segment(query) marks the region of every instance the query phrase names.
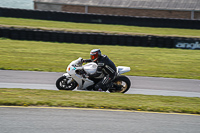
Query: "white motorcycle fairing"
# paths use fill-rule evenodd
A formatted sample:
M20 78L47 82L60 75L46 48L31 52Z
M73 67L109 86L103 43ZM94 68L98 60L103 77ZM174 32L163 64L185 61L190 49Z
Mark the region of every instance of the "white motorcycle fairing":
M94 81L91 80L87 77L83 75L86 74L94 74L96 71L98 66L96 63L92 62L82 66L82 58L78 58L78 59L71 62L68 66L66 70L67 73L64 73L63 75L64 79L61 77L57 80L56 85L58 89L63 90L63 89L62 85L67 86L69 86L69 89L67 88L66 90L72 90L76 88L78 90L87 90L87 87L91 86L95 84ZM117 69L117 75L114 82L120 83L123 82L125 82L127 86L121 85L122 86L123 86L122 90L113 90L112 88L107 91L114 92L119 92L124 93L129 89L130 85L130 81L127 77L120 75L129 71L130 71L130 67L120 66L118 66ZM120 82L117 82L118 79Z
M96 72L97 68L98 65L96 63L92 62L89 63L83 66L83 68L87 74L94 74Z
M124 73L128 72L132 69L129 68L131 67L119 66L118 65L117 70L118 75L120 75Z
M83 58L80 58L76 60L71 62L67 68L67 73L63 74L63 76L65 76L69 79L67 83L69 84L72 80L74 80L78 83L77 90L81 90L87 88L89 86L93 85L94 83L93 81L87 78L84 78L80 75L76 73L76 71L81 70L86 70L84 71L88 74L92 74L95 73L97 68L97 64L92 62L87 64L83 66L80 65L82 65L81 63L81 59Z

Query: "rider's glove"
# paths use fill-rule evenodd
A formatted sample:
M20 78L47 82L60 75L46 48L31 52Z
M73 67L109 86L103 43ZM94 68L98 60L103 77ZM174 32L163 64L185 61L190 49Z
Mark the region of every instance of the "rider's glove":
M82 63L85 63L85 59L82 59Z

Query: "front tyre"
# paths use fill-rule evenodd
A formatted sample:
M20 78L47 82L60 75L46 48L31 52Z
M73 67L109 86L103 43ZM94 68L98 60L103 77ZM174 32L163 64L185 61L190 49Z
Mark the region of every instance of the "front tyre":
M77 85L76 81L73 80L72 82L68 84L67 81L69 80L65 77L67 76L63 76L59 78L56 82L56 87L60 90L74 90L77 86Z
M113 85L114 89L112 88L108 90L109 92L116 93L124 93L128 91L130 87L131 83L129 79L130 78L128 78L125 76L121 75L119 76L113 81Z

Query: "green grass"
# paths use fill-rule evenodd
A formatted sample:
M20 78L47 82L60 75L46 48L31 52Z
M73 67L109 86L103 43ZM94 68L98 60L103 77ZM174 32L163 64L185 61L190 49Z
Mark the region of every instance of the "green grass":
M24 41L12 40L1 38L0 41L0 69L13 70L21 70L40 71L44 71L65 72L66 67L71 61L81 57L88 60L90 50L96 48L100 48L103 54L107 54L112 61L118 66L131 66L131 71L125 74L128 75L143 76L164 77L177 78L196 79L200 79L200 55L198 50L175 49L159 48L139 47L119 46L97 45L62 43L41 42L31 41Z
M92 32L101 32L105 33L122 34L131 34L136 35L134 34L145 35L151 35L170 36L174 36L193 37L200 37L200 30L190 29L167 28L158 28L144 27L132 26L116 25L96 24L81 23L63 22L56 21L38 20L30 19L14 18L0 17L0 25L3 26L7 26L12 27L10 26L16 27L20 26L21 27L38 28L43 29L62 30L71 31Z
M10 39L0 38L0 69L5 70L19 70L42 71L47 71L64 72L68 64L73 60L79 58L77 57L89 58L89 53L91 49L98 48L102 49L102 53L108 55L115 63L118 66L122 65L131 67L131 71L126 75L145 76L166 77L175 78L200 79L200 55L198 50L170 49L158 48L135 47L96 45L87 45L67 43L56 43L44 42L26 41L8 40ZM113 94L108 93L88 92L61 91L20 89L6 89L0 88L0 105L29 106L47 106L70 107L102 108L111 109L119 109L143 111L166 112L188 113L195 114L200 114L200 98L175 97L157 96ZM135 34L148 35L177 36L196 37L200 37L200 30L161 28L140 27L134 26L111 25L78 23L63 22L39 20L8 18L0 17L0 26L17 27L22 27L46 29L88 32L99 32L119 34Z
M112 109L134 110L139 111L167 112L185 113L196 114L200 114L200 98L195 98L164 96L154 96L140 95L118 94L106 93L100 92L66 91L41 90L19 89L8 89L0 88L0 105L19 106L43 106L64 107L68 107L89 108Z

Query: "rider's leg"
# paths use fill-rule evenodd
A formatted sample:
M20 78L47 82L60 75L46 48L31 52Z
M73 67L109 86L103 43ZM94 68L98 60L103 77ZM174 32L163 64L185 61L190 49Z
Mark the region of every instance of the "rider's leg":
M95 90L103 89L101 90L103 91L107 91L108 87L107 87L110 82L112 81L112 77L111 77L108 75L107 74L104 78L95 85Z

